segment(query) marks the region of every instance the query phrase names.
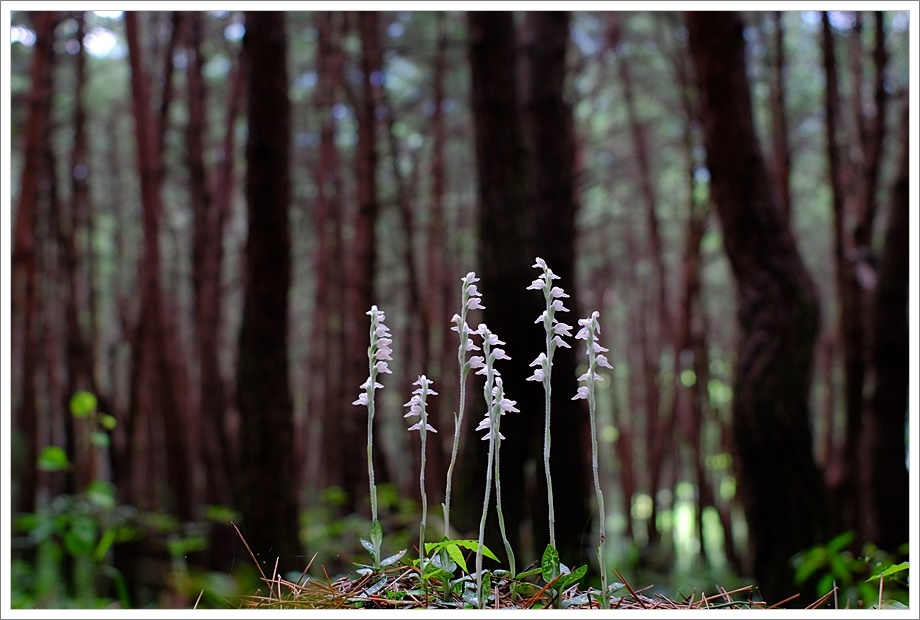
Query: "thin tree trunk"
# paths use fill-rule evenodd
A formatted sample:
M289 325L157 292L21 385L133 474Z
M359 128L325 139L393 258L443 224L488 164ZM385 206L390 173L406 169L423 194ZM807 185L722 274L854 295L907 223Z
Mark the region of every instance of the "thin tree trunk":
M788 127L786 109L786 100L785 77L786 68L784 44L783 13L779 11L772 12L774 25L774 61L772 67L773 72L770 89L773 153L773 171L779 192L778 198L781 210L788 221L791 216L790 172L791 166L791 159L788 136Z
M74 135L70 161L71 197L67 209L56 217L65 284L64 319L66 338L66 384L61 404L65 422L68 454L73 455L76 466L69 477L68 491L72 493L78 489L84 489L99 473L96 460L96 449L90 442L92 419L74 420L69 414L69 400L77 390L86 390L96 394L93 354L84 331L86 309L82 307L87 295L85 289L86 280L82 276L80 253L77 246L79 236L83 229L89 204L87 177L87 144L85 126L86 115L83 103L83 86L85 82L85 57L83 45L84 25L83 14L78 12L75 40L79 46L76 56L76 89L74 93L73 129ZM86 245L85 254L92 252L92 245Z
M24 164L22 169L13 238L11 299L12 351L13 368L22 370L13 372L13 385L22 385L19 403L14 398L15 416L13 428L22 429L24 448L22 460L14 464L19 470L13 478L18 481L14 495L14 505L17 511L34 512L37 488L38 414L36 383L38 344L35 320L39 306L37 280L37 258L35 232L42 180L48 173L44 168L42 146L50 118L50 106L54 57L54 29L60 17L54 12L34 12L33 16L36 38L31 67L31 86L28 110L23 133Z
M433 365L431 376L443 378L438 390L440 397L432 412L432 425L439 429L446 428L453 429L453 410L458 398L457 386L451 378L455 376L457 342L453 340L449 325L454 311L451 306L455 284L448 277L447 230L444 205L446 189L445 151L447 144L447 130L443 107L445 100L445 82L447 75L447 23L444 12L437 12L437 39L432 79L434 109L431 119L431 162L429 170L431 181L430 209L426 237L424 280L431 291L423 298L432 331L428 356ZM452 432L444 432L440 442L436 442L439 455L436 459L443 465L436 472L446 471L446 464L452 445Z
M279 12L247 12L244 46L248 75L248 123L246 192L248 227L243 315L240 327L236 395L241 420L238 483L237 489L246 539L264 569L273 570L277 558L280 573L304 567L298 536L297 493L293 438L293 406L288 373L288 299L291 282L291 263L289 222L290 174L290 103L288 98L287 53L284 14Z
M672 346L672 333L662 243L656 209L657 199L655 193L645 127L639 118L635 100L632 74L627 60L616 54L616 65L618 76L621 83L632 143L638 168L639 186L643 204L655 278L655 296L651 301L658 319L656 328L651 330L645 325L648 340L644 364L645 372L644 377L647 426L648 460L652 506L651 516L648 522L648 539L651 544L657 542L661 536L657 526L658 505L657 492L661 485L661 477L666 455L673 452L673 441L666 429L671 427L661 403L662 391L660 381L660 358L665 348ZM606 32L610 48L616 50L622 39L622 23L615 12L607 12Z
M873 302L874 331L872 357L875 368L875 388L868 410L862 439L864 460L863 483L867 517L866 538L884 550L894 552L909 539L909 499L906 443L909 378L908 368L909 328L907 319L909 278L909 155L908 106L904 105L902 121L902 149L898 171L891 197L891 205Z
M376 302L374 281L376 270L376 226L379 210L379 203L376 176L378 161L376 112L379 86L382 82L382 59L379 36L379 14L371 11L358 12L358 21L361 43L362 92L358 106L357 183L358 205L351 248L350 274L347 282L346 352L347 359L345 387L356 392L366 379L368 372L367 349L368 319L366 314ZM368 497L367 464L361 457L346 458L343 474L349 496L347 508L353 512L358 507L357 498ZM346 445L353 448L366 444L362 422L367 413L347 403L344 417ZM378 449L373 452L376 484L390 480L382 450Z
M191 202L194 216L192 271L196 343L198 364L197 409L200 448L195 452L201 455L205 484L204 501L210 505L231 506L233 499L229 470L230 462L225 422L228 407L225 384L220 370L219 347L222 322L221 308L222 292L223 224L226 207L214 178L219 176L221 184L227 184L229 174L218 169L215 174L209 175L205 163L205 134L208 128L207 95L203 73L205 59L201 50L204 24L201 14L191 13L188 17L186 50L189 56L187 67L189 114L186 137ZM232 70L228 109L225 148L219 165L232 164L234 150L233 135L240 92L239 69ZM223 548L230 541L223 540Z
M531 321L520 317L538 316L543 308L542 298L525 288L533 278L532 219L528 217L526 151L523 129L520 123L513 14L509 12L468 12L467 16L469 61L471 70L471 107L473 117L478 178L478 228L480 289L484 304L483 320L496 335L508 344L504 347L511 358L525 363L513 363L501 368L506 396L516 400L520 411L544 411L542 387L526 381L526 360L534 359L538 352L539 334L532 331ZM531 443L535 425L514 413L503 418L502 431L510 439L502 444L502 473L504 513L508 537L513 549L520 549L522 523L529 517L526 505L535 489L526 488L522 472L523 464L532 457ZM466 448L454 493L456 497L482 497L485 487L486 442L481 441L472 419L465 440ZM468 531L475 531L481 512L478 501L456 502L456 525ZM501 557L503 546L496 527L487 527L485 543ZM469 391L472 411L483 410L474 404L480 391L474 388ZM542 550L546 529L533 532ZM533 511L546 512L546 502L531 506Z
M324 302L317 301L317 306L327 319L317 318L317 329L322 329L328 354L323 358L315 358L314 375L319 375L325 389L319 417L321 432L322 483L323 487L338 486L348 491L350 512L354 511L355 494L360 486L360 478L346 447L352 442L360 441L360 426L350 422L355 413L342 407L351 407L349 395L354 388L344 383L345 362L349 355L344 334L349 321L342 281L348 275L345 265L343 242L343 223L345 192L342 179L341 157L335 142L336 126L333 108L342 92L343 55L341 43L345 35L345 20L334 20L334 13L318 13L319 47L318 105L321 112L321 161L316 171L319 190L317 205L317 227L321 238L319 251L324 255L316 267L323 270L317 279L318 294L323 287ZM366 351L366 344L359 350Z
M575 139L571 108L564 98L570 13L560 11L535 11L526 13L523 26L526 36L523 41L525 53L521 67L524 79L523 104L527 144L530 150L528 161L531 193L527 202L535 226L533 247L560 278L559 282L570 296L565 303L572 313L558 316L559 321L576 325L581 306L575 279L575 223L578 206L575 202ZM552 428L551 472L554 483L565 481L565 499L556 494L555 530L559 555L569 558L594 557L584 551L593 548L591 529L584 526L592 519L589 509L590 481L589 417L582 400L571 400L578 389L576 347L556 349L553 364L553 383L552 416L557 422ZM531 433L531 457L539 463L538 455L542 455L542 434ZM543 511L535 511L534 526L540 541L544 528ZM538 505L544 503L544 487L538 486L534 501ZM525 255L517 259L526 265L532 265L531 258ZM503 476L508 467L503 459ZM536 352L524 361L536 358ZM527 425L534 427L532 419Z
M824 485L813 457L808 405L811 368L819 308L813 284L799 254L787 223L782 218L756 137L745 61L744 24L735 13L686 13L689 41L701 95L701 113L713 196L722 225L725 247L738 289L738 317L741 329L734 393L733 432L741 495L748 519L755 574L765 601L779 602L815 584L796 584L790 558L803 549L827 541L827 508ZM791 605L806 605L808 600L793 599Z
M138 340L133 344L143 349L136 361L144 365L153 375L140 374L135 376L143 385L136 383L133 388L158 392L155 400L161 400L167 453L166 468L175 512L180 518L191 519L193 511L193 494L189 437L184 425L189 416L184 371L180 364L184 358L179 352L173 322L165 315L167 306L161 283L161 253L159 243L159 224L162 213L161 189L163 170L161 148L165 126L171 95L171 80L167 76L161 101L159 118L154 116L150 107L149 79L144 66L138 31L137 12L126 12L125 19L131 69L131 83L143 212L144 247L139 269L139 281L142 319L139 324ZM166 76L171 75L171 64ZM167 49L171 52L172 42Z
M863 407L863 389L866 373L862 308L862 295L850 258L850 245L846 234L848 215L854 211L853 199L848 197L857 177L854 167L841 157L842 138L837 131L841 116L833 36L827 13L822 12L824 65L826 79L825 120L834 222L833 239L839 306L839 328L844 370L844 403L846 411L843 442L831 457L828 482L839 520L832 525L839 531L853 530L858 532L858 518L856 513L860 504L858 480L858 447Z

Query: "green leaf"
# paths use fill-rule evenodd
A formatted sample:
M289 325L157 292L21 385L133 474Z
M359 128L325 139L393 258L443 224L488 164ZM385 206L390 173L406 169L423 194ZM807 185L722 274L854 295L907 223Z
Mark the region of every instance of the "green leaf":
M852 531L847 531L833 538L826 546L828 550L835 551L839 551L850 545L855 539L855 533Z
M431 557L431 565L432 565L449 573L453 576L453 572L457 569L457 564L449 556L448 551L442 549L435 553Z
M539 566L534 568L518 574L516 577L517 580L522 580L528 577L535 575L540 574L543 568Z
M83 390L78 390L72 396L69 404L72 415L78 418L85 418L95 413L97 406L97 398L93 393Z
M587 573L587 565L582 565L561 579L558 586L560 590L564 590L572 584L581 579Z
M889 609L906 610L910 608L906 605L896 600L886 600L881 603L879 609Z
M95 480L89 484L86 492L89 499L92 503L102 508L109 509L114 508L116 504L115 495L115 488L110 482L102 480Z
M378 592L386 585L387 581L386 575L383 575L379 580L369 587L367 588L366 592L368 596L372 596Z
M902 571L909 569L909 562L906 561L899 564L890 566L876 575L870 577L865 581L870 581L877 580L881 577L887 577Z
M63 536L66 547L71 554L76 557L86 557L92 554L96 546L97 533L95 521L89 515L77 515Z
M372 523L371 526L370 534L374 549L377 550L381 549L382 545L383 532L382 527L379 521L375 519Z
M429 553L433 550L438 551L447 548L452 545L465 548L475 552L478 548L479 544L477 540L465 539L446 539L436 543L426 543L426 552ZM497 557L487 546L483 545L482 550L483 555L497 562L501 561Z
M91 434L91 443L95 446L101 448L107 448L110 444L110 439L109 435L104 432L96 431Z
M541 559L541 571L544 581L548 583L560 575L560 562L558 553L555 548L548 544Z
M481 608L485 607L489 597L491 593L492 586L491 585L491 576L489 572L485 571L481 581L480 602L480 606Z
M457 545L448 545L445 549L450 557L465 573L469 572L462 553Z
M59 471L67 468L70 464L66 452L61 448L57 446L48 446L43 449L38 458L38 468L44 471L50 472Z
M370 553L373 557L375 553L374 547L372 543L366 539L360 537L360 542L363 548Z
M103 534L93 553L93 559L97 562L102 562L110 548L116 539L116 531L112 528L108 528Z
M432 564L428 564L425 568L424 573L424 579L435 579L447 583L453 578L453 574Z
M101 413L96 417L100 425L107 430L113 430L117 425L117 420L114 416L107 414Z
M406 548L397 553L390 556L382 560L380 563L381 566L388 566L394 564L406 553Z
M562 601L562 608L564 609L572 606L579 605L584 605L589 603L589 598L587 594L580 594L575 596L568 599Z

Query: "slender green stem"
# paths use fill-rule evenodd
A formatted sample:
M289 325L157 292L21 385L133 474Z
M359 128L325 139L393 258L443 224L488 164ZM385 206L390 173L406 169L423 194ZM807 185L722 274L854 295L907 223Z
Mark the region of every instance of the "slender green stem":
M586 343L586 351L588 359L588 370L578 381L584 380L587 384L580 387L573 400L583 398L588 399L592 448L592 470L598 508L598 544L597 551L599 567L601 574L601 608L609 608L608 577L606 559L606 519L603 494L599 474L596 405L596 382L604 379L596 373L599 366L613 369L603 352L608 350L597 343L596 336L600 332L599 313L595 310L589 318L578 320L582 327L575 339L584 339Z
M544 465L547 488L549 541L552 547L556 549L554 504L552 478L550 466L551 431L551 397L552 393L551 380L552 361L555 345L552 339L553 335L552 325L554 310L550 290L551 280L547 278L548 283L544 289L544 294L547 305L547 311L544 319L546 352L547 359L543 382L545 397L544 455Z
M423 406L420 430L421 448L420 471L419 479L421 499L421 519L419 533L419 571L420 575L424 576L424 563L426 555L425 550L425 535L427 520L427 497L425 485L426 451L426 433L427 417Z
M607 568L605 559L606 537L606 520L603 494L599 479L598 449L596 415L595 381L592 375L588 382L588 396L592 444L592 463L594 483L598 505L599 534L598 543L598 551L599 567L601 574L602 608L609 608L609 600ZM589 357L594 358L593 351ZM593 358L590 365L593 366Z
M466 305L465 302L459 330L461 342L458 352L458 360L460 368L460 384L459 413L455 413L454 418L455 424L450 463L447 472L447 476L444 507L444 536L450 538L450 509L453 473L458 453L465 405L467 376L469 371L469 366L466 359L466 342L469 336L465 321L466 313Z
M498 438L494 423L490 423L489 430L489 444L485 488L482 513L480 523L476 559L476 566L477 602L480 609L483 605L482 588L483 555L482 550L484 543L484 531L487 518L492 481L492 473L495 445ZM493 409L492 387L494 382L494 377L492 367L491 345L487 336L483 334L483 351L486 368L486 379L483 391L487 407L487 413L490 417L490 422Z
M500 452L501 446L500 423L501 413L500 408L493 408L494 439L496 443L494 459L494 473L496 493L496 507L499 526L504 545L509 562L510 573L512 578L517 574L516 569L516 562L512 547L506 533L503 511L500 479ZM503 398L503 391L499 387L499 392L495 399L499 401Z
M470 331L466 322L469 309L484 309L479 300L480 294L476 288L475 284L478 280L474 272L470 272L462 279L461 306L460 316L455 315L454 319L460 342L458 349L458 360L460 371L460 391L458 412L454 414L455 427L450 462L448 467L445 494L445 500L443 504L444 526L444 536L450 538L450 509L453 473L457 458L465 407L467 377L470 367L466 355L468 350L467 345L470 339Z
M374 389L372 385L370 392L368 402L368 431L367 453L370 495L372 520L377 520L377 496L373 463L373 420L375 412L374 399ZM372 374L372 383L375 377Z
M551 392L549 371L547 370L544 382L545 392L545 417L544 440L544 465L547 488L549 529L549 539L550 545L556 548L555 535L555 526L554 505L552 479L550 468L550 458L551 436L550 427L551 415L550 410L551 404Z

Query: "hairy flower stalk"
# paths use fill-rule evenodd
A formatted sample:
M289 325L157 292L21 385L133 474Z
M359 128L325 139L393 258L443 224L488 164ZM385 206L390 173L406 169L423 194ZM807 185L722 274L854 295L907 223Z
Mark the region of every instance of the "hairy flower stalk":
M360 387L364 390L352 404L368 407L367 446L367 455L371 509L372 513L371 538L374 549L374 567L380 567L382 544L382 531L377 514L377 492L374 478L373 459L373 422L375 410L375 390L384 386L376 381L379 373L391 373L386 362L392 359L390 346L392 339L388 327L384 324L385 314L374 305L367 313L370 317L370 327L369 334L370 344L368 348L369 370L369 377Z
M484 324L480 324L476 332L482 337L483 343L482 348L483 356L471 356L470 361L471 368L477 368L476 374L486 376L483 392L486 403L486 414L475 430L490 430L482 439L489 440L488 460L486 472L486 481L476 558L476 570L477 600L481 609L485 601L482 590L482 561L485 525L488 512L489 499L491 494L492 474L495 450L499 440L503 438L499 432L498 425L493 423L493 419L499 417L500 408L494 402L493 389L500 374L494 367L494 361L511 358L498 345L505 344Z
M475 283L480 280L472 271L462 278L461 313L453 315L452 320L454 324L451 330L458 332L460 343L458 349L458 359L460 371L460 390L458 411L454 415L454 435L450 461L447 473L445 496L445 501L443 505L444 527L444 536L450 537L450 508L453 473L458 453L462 424L465 408L465 397L467 377L471 366L467 358L467 352L480 350L470 337L471 331L467 323L467 314L469 310L480 310L485 309L480 300L480 294Z
M550 464L551 435L550 431L551 411L551 373L553 357L557 347L571 348L561 337L570 336L571 326L557 321L555 312L569 312L560 299L569 297L562 288L553 286L552 281L560 277L555 275L542 258L537 257L533 267L542 270L542 274L528 286L526 290L542 290L546 303L546 308L534 323L542 322L546 336L546 351L538 356L529 366L538 366L533 375L526 380L542 381L545 394L544 457L544 467L547 486L549 533L549 543L555 550L555 523L553 491Z
M609 351L597 343L597 335L600 334L599 313L595 310L590 317L578 321L581 328L574 338L585 340L588 359L588 371L577 379L586 383L579 387L577 393L571 400L588 399L592 444L592 466L598 509L599 534L597 551L601 576L602 608L609 608L609 597L605 556L606 538L606 522L603 495L599 480L598 451L596 416L595 382L604 380L596 371L598 367L612 368L603 352Z
M414 385L418 386L411 398L404 406L410 409L403 417L419 416L420 420L408 428L408 431L419 430L421 445L420 471L419 478L421 501L421 519L419 531L419 574L424 576L425 560L425 534L427 522L427 496L425 486L426 448L426 435L428 431L437 433L436 429L428 423L426 404L428 395L437 395L436 391L429 388L432 383L425 375L420 375Z
M500 432L501 416L508 412L520 412L515 406L517 401L504 398L503 380L496 374L492 391L491 423L494 427L494 440L495 444L494 457L494 471L496 494L496 508L499 526L505 549L508 557L510 573L513 578L516 574L516 562L512 547L506 533L503 511L500 479L500 450L503 437Z

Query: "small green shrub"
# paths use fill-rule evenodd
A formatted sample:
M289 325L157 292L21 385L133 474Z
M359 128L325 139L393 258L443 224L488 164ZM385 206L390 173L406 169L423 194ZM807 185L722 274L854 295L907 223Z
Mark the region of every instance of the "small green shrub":
M866 544L858 555L849 549L857 536L850 531L838 535L826 544L813 547L797 555L793 560L796 571L795 578L800 585L818 575L816 594L821 597L838 587L835 608L881 608L907 605L909 591L905 571L908 567L908 562L896 563L891 554L879 549L874 544ZM907 544L898 549L899 554L907 556Z

